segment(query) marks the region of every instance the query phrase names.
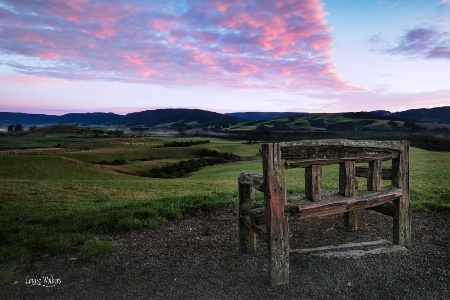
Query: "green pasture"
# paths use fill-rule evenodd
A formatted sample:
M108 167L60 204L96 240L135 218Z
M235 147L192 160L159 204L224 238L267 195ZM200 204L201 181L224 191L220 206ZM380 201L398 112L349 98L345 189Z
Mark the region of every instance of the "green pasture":
M24 266L36 255L67 253L74 259L82 260L114 250L120 247L112 242L111 235L131 229L152 228L187 213L198 210L205 210L237 203L237 179L241 171L248 170L262 172L260 159L258 155L259 144L246 144L241 141L230 141L208 138L211 143L184 147L160 147L174 138L118 138L112 139L75 140L59 149L19 150L0 150L0 277L9 278L15 270ZM439 210L450 209L450 189L447 183L450 178L450 154L445 152L433 152L412 148L411 153L411 190L412 208L416 210L431 209ZM244 158L240 161L206 167L183 178L171 179L147 178L122 174L134 174L145 169L172 163L191 158L201 149L216 150L220 152L231 152ZM288 194L303 192L304 178L302 169L288 171ZM338 189L337 165L324 168L324 189ZM103 160L110 161L123 158L128 164L117 166L102 166L89 162ZM18 140L11 143L3 140L4 148L20 148Z
M58 143L61 147L61 145L70 144L76 142L92 141L106 139L104 138L82 137L67 137L67 135L58 134L54 134L50 136L42 136L4 137L0 137L0 149L15 149L53 147L57 147Z
M267 128L273 128L280 125L284 126L290 130L311 131L326 131L326 125L334 125L338 130L356 130L373 131L392 131L399 127L403 126L403 122L395 121L396 125L392 126L389 123L393 121L379 119L377 120L369 120L375 122L372 124L367 124L368 119L356 119L347 117L342 113L337 113L335 114L311 114L291 116L286 116L275 120L263 121L255 124L254 122L243 122L231 128L234 130L254 130L257 126L264 125L269 127ZM342 125L347 125L347 127L342 128Z

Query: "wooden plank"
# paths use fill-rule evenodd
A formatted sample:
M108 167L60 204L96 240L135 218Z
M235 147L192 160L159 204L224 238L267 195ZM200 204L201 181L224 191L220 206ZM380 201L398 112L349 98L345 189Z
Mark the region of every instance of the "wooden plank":
M367 189L370 191L381 191L382 185L381 186L382 180L382 161L380 160L376 160L369 162L368 170L367 183Z
M323 139L321 140L304 140L298 141L284 142L280 143L281 149L298 146L306 147L310 146L342 146L349 147L370 148L389 149L398 151L402 150L403 145L401 141L389 141L385 140L381 141L371 140L359 140L337 139Z
M289 242L288 237L289 233L288 220L284 213L284 207L286 203L285 176L284 166L282 162L280 147L278 143L271 143L262 145L263 176L265 189L265 202L267 235L269 263L269 279L271 286L278 286L289 282Z
M321 200L322 192L322 169L321 165L313 165L305 169L305 195L307 199L309 199L313 201L319 201Z
M402 189L394 188L386 191L373 193L360 198L345 198L338 201L334 200L322 201L300 206L290 205L286 208L286 213L292 219L298 220L315 217L319 217L341 213L345 213L345 212L377 206L394 200L402 196Z
M355 167L356 177L362 177L366 178L368 177L369 167L367 166L357 166ZM392 167L386 166L382 166L382 179L385 180L392 180Z
M315 159L330 160L354 158L355 160L362 159L383 159L381 160L393 159L397 157L401 148L401 143L394 141L363 141L341 140L312 140L307 141L302 141L281 143L282 158L290 160L300 160Z
M308 159L297 161L290 162L286 162L285 169L301 168L305 168L309 167L313 165L319 165L323 166L344 163L342 162L349 161L354 161L357 163L361 163L373 161L372 157L363 158L351 157L346 158L338 159ZM365 173L361 172L356 176L363 177L367 177L367 169ZM391 155L381 160L393 160ZM394 156L398 157L398 153ZM390 177L385 179L391 179ZM360 166L356 168L361 168Z
M302 255L306 255L312 253L325 251L332 250L336 250L354 248L360 247L375 246L387 244L390 244L390 242L386 240L382 239L381 240L365 242L353 243L342 244L334 246L326 246L314 248L297 249L293 249L289 252L294 253Z
M263 192L264 188L264 183L262 175L254 172L248 171L246 171L241 173L239 177L238 182L242 184L246 184L251 186L257 190Z
M399 158L392 161L393 177L392 184L402 188L403 194L393 202L394 206L393 227L393 239L395 244L406 246L410 246L411 242L411 231L410 208L410 181L409 148L409 142L405 141L403 143L403 150Z
M309 151L305 151L308 149L303 149L300 151L297 149L291 149L286 151L286 155L283 156L283 159L289 160L287 168L293 168L306 167L310 165L316 164L327 165L340 163L348 160L352 160L358 163L368 162L374 159L387 160L391 160L398 157L399 153L395 151L391 151L387 153L381 152L376 155L364 152L365 150L363 149L358 153L349 152L344 154L335 153L334 154L330 148L326 151L321 151L321 149L309 149Z
M240 252L245 253L254 253L256 249L256 233L248 226L243 222L244 208L253 198L253 190L251 186L247 184L238 183L238 191L239 205L238 212L239 210L238 224Z

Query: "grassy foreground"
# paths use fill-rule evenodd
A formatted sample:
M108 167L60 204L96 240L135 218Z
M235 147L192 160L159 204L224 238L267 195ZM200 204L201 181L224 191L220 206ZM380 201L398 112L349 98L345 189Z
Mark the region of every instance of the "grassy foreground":
M261 162L256 156L260 145L214 139L207 144L178 148L161 148L168 139L131 138L76 141L58 149L44 149L16 151L12 150L0 151L0 278L8 278L19 268L27 264L33 256L67 253L74 259L85 259L114 250L119 246L112 242L111 235L131 229L152 228L192 211L207 210L237 202L237 178L240 172L247 170L261 172ZM446 184L450 177L450 153L433 152L417 149L411 149L411 197L413 209L450 209L450 187ZM132 175L141 170L194 157L199 148L233 153L246 158L242 161L206 167L184 178L168 179L146 178ZM293 170L288 173L288 193L303 192L303 170ZM337 171L331 166L324 169L324 189L337 188L338 184ZM91 161L124 159L128 164L121 166L101 166Z

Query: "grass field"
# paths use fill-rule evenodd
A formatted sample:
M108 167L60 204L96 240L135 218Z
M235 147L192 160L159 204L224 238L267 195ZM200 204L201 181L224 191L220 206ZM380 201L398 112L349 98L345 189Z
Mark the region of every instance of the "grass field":
M261 172L261 163L257 156L259 145L208 138L210 143L188 147L158 148L174 138L127 138L80 140L73 140L69 143L67 138L60 137L66 146L56 149L0 150L0 278L7 278L17 269L27 264L34 255L49 255L64 252L76 259L85 259L114 250L119 247L110 240L112 235L126 230L142 228L152 228L189 212L199 210L207 210L217 207L237 203L237 178L243 170ZM411 152L411 196L413 209L450 209L450 189L447 183L450 178L450 154L446 152L431 152L413 148ZM183 178L171 179L146 178L121 174L113 171L118 168L131 174L144 169L195 157L195 153L201 149L207 149L233 153L244 157L241 161L206 167ZM297 169L288 172L288 193L303 192L303 170ZM336 189L338 185L336 166L324 167L324 189ZM110 161L123 158L128 164L121 166L102 166L90 162L103 160ZM11 141L5 140L0 141L4 149L23 148L17 138ZM42 145L61 143L56 138L50 142L43 136Z

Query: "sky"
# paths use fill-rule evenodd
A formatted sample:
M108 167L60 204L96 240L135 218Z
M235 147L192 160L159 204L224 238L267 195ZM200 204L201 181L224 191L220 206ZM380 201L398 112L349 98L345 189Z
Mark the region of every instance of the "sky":
M450 106L450 0L163 0L0 0L0 112L19 112L58 115L73 112L112 112L120 114L163 108L185 108L209 110L221 113L252 111L329 113L338 112L385 110L393 112L416 108Z

